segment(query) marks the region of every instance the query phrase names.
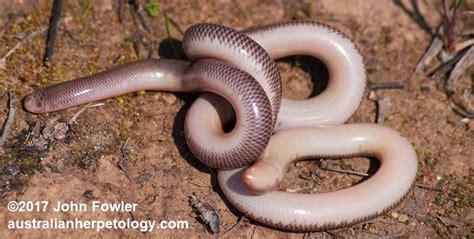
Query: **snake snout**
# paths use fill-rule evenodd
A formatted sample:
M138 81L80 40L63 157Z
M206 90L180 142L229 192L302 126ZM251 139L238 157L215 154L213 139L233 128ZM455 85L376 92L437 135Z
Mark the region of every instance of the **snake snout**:
M23 103L25 109L30 112L33 113L43 113L44 111L44 106L39 98L37 94L33 93L26 96Z

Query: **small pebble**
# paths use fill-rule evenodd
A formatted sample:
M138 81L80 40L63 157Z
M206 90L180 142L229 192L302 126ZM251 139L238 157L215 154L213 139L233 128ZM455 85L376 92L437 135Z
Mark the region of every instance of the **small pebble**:
M142 183L149 180L152 176L152 175L148 173L144 173L142 174L136 178L136 182L141 183Z
M409 218L408 217L406 214L400 214L397 219L399 222L403 223L407 222Z
M445 215L446 211L445 209L440 209L436 211L439 213L437 214L441 215Z
M82 196L86 198L91 199L95 198L92 190L85 190Z
M395 212L392 212L391 215L394 219L397 219L399 216L399 214Z
M375 91L370 91L368 98L370 100L377 100L377 97Z
M94 2L94 10L96 9L101 13L106 11L113 10L113 5L114 1L112 0L102 0L104 1L100 1Z
M55 140L61 140L65 138L67 133L69 129L66 123L57 122L57 119L52 119L47 121L45 126L42 131L42 134L45 139L50 141Z
M420 86L420 91L424 93L429 93L431 91L430 87L426 86L422 86L421 88Z
M162 95L161 93L161 98L167 102L169 104L173 104L175 103L177 99L175 95L170 93L163 93Z
M92 164L94 159L88 154L84 155L79 161L79 167L83 168L84 169L88 169Z
M48 146L49 145L47 140L45 138L41 137L33 140L31 145L37 150L42 151L47 150Z

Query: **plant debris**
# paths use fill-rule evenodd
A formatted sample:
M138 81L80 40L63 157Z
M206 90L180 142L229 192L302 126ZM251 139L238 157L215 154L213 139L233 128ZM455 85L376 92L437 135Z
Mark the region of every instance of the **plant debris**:
M143 7L144 9L150 17L158 17L160 12L159 4L158 3L150 2L149 3L145 3Z
M379 124L383 124L385 117L385 112L390 108L391 104L390 99L389 97L385 97L382 99L381 100L375 91L371 91L369 94L369 99L375 102L376 110L376 112L375 123Z
M443 28L441 25L436 32L429 46L424 54L416 66L415 71L416 74L422 74L426 67L429 66L436 57L441 51L443 48L443 43L442 36Z
M457 227L459 227L458 223L455 221L451 219L445 217L437 216L436 217L444 226L448 227L452 226Z
M49 65L49 63L52 59L54 52L54 47L61 17L62 9L64 4L64 0L54 0L53 3L52 15L51 17L48 34L46 45L46 52L44 60L45 60L46 65Z
M67 132L69 131L69 127L66 123L58 122L58 118L50 118L46 123L42 131L42 135L47 141L51 142L59 140L63 140L66 136Z
M465 13L470 11L459 14L460 8L463 2L459 0L451 1L451 6L449 6L449 1L443 0L442 9L441 13L442 21L432 39L431 43L415 68L415 73L420 74L424 72L426 68L433 64L437 58L441 61L434 71L428 74L431 78L436 80L437 86L447 94L450 99L454 94L452 87L454 82L468 72L470 67L474 65L474 40L471 33L465 33L462 31L468 31L468 24L458 20L462 17L469 18ZM461 24L462 27L458 27L457 24ZM456 105L458 106L464 103ZM465 108L462 106L459 108Z
M15 95L12 91L8 91L9 112L6 120L3 126L2 130L2 134L0 138L0 152L4 151L3 150L3 146L7 138L9 137L14 120L15 116L16 108L16 102Z
M198 217L208 226L208 227L213 234L219 232L220 228L220 224L219 219L220 217L216 210L208 203L204 202L196 197L196 194L192 194L194 195L189 196L189 202L193 209L193 213L195 213L191 216Z
M369 89L371 90L388 89L404 89L406 85L400 82L381 82L379 83L370 83L368 86Z

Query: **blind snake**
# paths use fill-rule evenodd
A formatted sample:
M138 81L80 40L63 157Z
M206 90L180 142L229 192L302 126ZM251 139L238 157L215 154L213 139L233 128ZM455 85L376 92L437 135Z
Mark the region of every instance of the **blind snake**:
M86 103L142 90L174 91L179 92L198 91L211 92L202 94L189 109L185 122L185 137L191 151L206 164L219 169L218 179L224 193L238 209L253 219L279 228L301 231L326 230L352 225L380 215L399 203L410 189L415 179L417 168L416 154L410 143L396 132L383 126L368 124L341 125L350 117L359 106L365 87L365 70L363 59L354 43L337 29L321 23L294 21L259 27L240 32L215 24L199 24L189 27L183 38L183 47L188 57L195 63L162 59L148 59L125 64L101 73L50 86L27 96L24 101L25 109L33 113L42 113L60 110ZM382 164L375 175L355 186L332 192L312 194L288 193L274 190L283 177L289 164L294 160L317 157L334 158L354 156L376 156ZM282 99L280 75L273 60L285 56L302 54L317 57L326 64L330 77L328 85L322 93L312 98L300 101ZM230 133L223 132L222 125L235 117L236 124Z

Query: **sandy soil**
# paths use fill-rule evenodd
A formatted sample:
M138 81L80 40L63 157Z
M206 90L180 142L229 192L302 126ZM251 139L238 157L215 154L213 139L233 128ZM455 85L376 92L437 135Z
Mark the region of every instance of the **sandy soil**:
M354 39L365 58L369 82L400 82L406 86L402 90L377 90L377 96L391 101L382 124L397 130L412 143L418 155L419 167L417 182L431 188L415 187L401 205L384 215L353 227L326 232L296 233L277 230L247 219L231 206L220 191L213 171L197 161L187 148L183 135L183 123L186 111L195 95L154 92L133 94L104 101L104 105L86 109L71 125L66 125L82 107L78 107L55 113L32 116L18 106L12 134L1 157L0 238L34 238L72 235L88 237L215 237L200 219L194 217L189 197L194 195L214 208L220 216L220 230L224 237L259 238L277 237L282 238L383 237L472 237L474 217L472 206L474 134L449 107L447 98L427 76L414 74L414 67L432 38L407 13L391 1L364 0L354 1L227 1L162 1L158 4L172 21L171 36L179 41L184 30L194 23L207 22L222 24L240 30L256 25L294 19L306 19L324 22L337 27ZM156 17L143 16L150 31L146 30L138 17L132 15L128 4L119 5L117 0L92 1L91 10L85 11L87 1L66 1L51 67L43 66L45 33L34 36L19 47L0 70L0 122L4 122L8 113L5 91L14 90L18 100L34 89L98 72L126 62L148 57L173 56L167 36L163 14ZM309 161L293 164L280 188L303 192L331 191L361 182L361 177L322 170L320 163L335 168L365 172L369 171L370 161L363 158L356 159ZM7 230L8 220L33 219L84 219L187 220L190 228L183 230L157 230L145 233L135 230L105 230L99 233L93 230ZM50 1L2 0L0 4L0 55L4 54L25 36L48 26L51 9ZM90 203L93 199L108 203L123 201L137 203L139 208L134 212L9 212L5 206L11 200ZM324 79L311 79L298 65L298 58L278 62L284 78L284 96L299 99L311 96L311 86ZM349 122L374 122L375 106L367 91L361 106ZM419 10L433 30L441 20L435 4L427 5L420 0ZM467 96L467 102L472 104L472 73L456 81L458 94ZM409 9L413 9L408 1L401 1ZM324 78L324 70L316 70L322 73L318 78Z

